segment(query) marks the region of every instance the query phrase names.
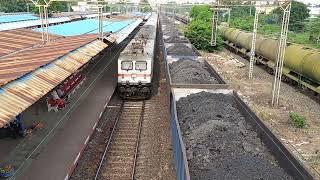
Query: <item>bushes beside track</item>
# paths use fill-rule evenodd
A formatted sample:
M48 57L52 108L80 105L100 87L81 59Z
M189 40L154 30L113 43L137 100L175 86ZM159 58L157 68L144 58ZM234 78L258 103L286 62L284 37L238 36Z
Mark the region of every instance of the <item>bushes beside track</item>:
M210 45L211 37L212 22L211 21L212 16L212 12L209 7L210 6L194 6L192 9L190 16L191 16L192 20L185 29L184 31L185 35L190 41L197 49L211 52L215 50L220 50L222 49L223 41L220 35L218 35L217 40L217 46L213 47Z

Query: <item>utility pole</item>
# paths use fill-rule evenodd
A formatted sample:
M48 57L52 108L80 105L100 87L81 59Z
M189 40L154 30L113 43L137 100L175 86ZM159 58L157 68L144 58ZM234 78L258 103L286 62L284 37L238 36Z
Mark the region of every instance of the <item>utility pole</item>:
M281 9L283 10L283 16L282 23L281 32L279 40L279 44L277 58L275 69L275 75L273 84L272 95L272 106L274 106L275 107L279 105L279 101L280 91L282 76L283 65L285 52L287 38L288 28L290 16L291 5L291 1L288 2L281 5Z
M256 41L256 37L258 25L259 5L258 7L256 3L256 8L254 22L254 27L252 35L251 50L250 55L249 72L249 79L252 80L253 78L253 64L256 62L255 57Z
M212 25L211 40L210 44L212 45L210 46L216 46L217 44L217 30L218 30L217 26L218 22L219 8L220 3L219 1L221 0L216 0L216 5L212 6L215 7L211 10L213 10Z

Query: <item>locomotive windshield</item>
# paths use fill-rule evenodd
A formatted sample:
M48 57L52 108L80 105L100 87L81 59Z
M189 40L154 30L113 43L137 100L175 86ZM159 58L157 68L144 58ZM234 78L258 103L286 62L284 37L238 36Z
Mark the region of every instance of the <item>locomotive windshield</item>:
M144 70L147 70L147 62L145 61L136 61L135 65L135 69L138 70L142 70L140 71Z
M121 64L121 69L124 70L132 70L133 68L133 63L130 61L122 61Z

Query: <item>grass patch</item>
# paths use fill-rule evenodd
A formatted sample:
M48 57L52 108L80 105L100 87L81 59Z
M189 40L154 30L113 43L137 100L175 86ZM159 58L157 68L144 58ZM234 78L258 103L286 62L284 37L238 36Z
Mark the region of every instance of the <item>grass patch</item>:
M306 121L305 117L304 117L299 114L295 112L290 112L289 114L289 118L290 120L296 128L304 128L306 126L306 122L304 121Z

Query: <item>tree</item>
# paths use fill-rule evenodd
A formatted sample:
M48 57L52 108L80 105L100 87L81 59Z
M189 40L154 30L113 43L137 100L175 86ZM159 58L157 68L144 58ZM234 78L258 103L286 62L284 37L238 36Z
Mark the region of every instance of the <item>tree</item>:
M190 16L192 17L192 21L190 22L185 30L185 35L196 48L201 50L205 50L211 52L215 50L220 50L222 47L223 42L221 36L217 36L217 46L213 47L210 44L211 37L212 21L212 12L209 6L199 5L201 6L195 6L192 8Z
M191 18L196 19L202 20L207 22L211 22L212 16L212 12L209 6L205 5L197 5L199 6L194 6L191 11L190 16Z
M66 2L61 2L55 1L53 2L52 2L48 8L48 12L49 16L50 17L52 13L61 12L67 12L68 10L68 3ZM31 8L31 12L36 13L34 14L39 14L39 10L38 7L37 7L33 5Z
M310 32L309 41L313 42L314 43L320 43L320 15L319 17L311 21L308 28Z
M240 17L232 18L230 22L230 26L233 27L247 31L251 31L253 30L254 22L254 17L252 16L248 16L244 17Z
M305 26L304 20L305 21L310 15L309 13L310 11L305 4L300 2L294 1L292 1L291 11L290 13L290 17L289 30L295 31L298 32L303 30ZM283 12L281 9L282 8L278 8L272 11L272 14L276 14L278 16L279 22L277 23L281 23L282 22L282 18Z
M142 9L143 12L151 12L152 11L152 7L151 6L147 0L141 0L139 3L139 5Z
M254 16L255 12L255 7L252 7L246 6L244 7L235 7L231 9L231 17L247 17L251 15L251 16ZM250 13L251 10L251 14Z
M10 13L17 12L26 12L27 10L27 0L0 0L0 12Z

